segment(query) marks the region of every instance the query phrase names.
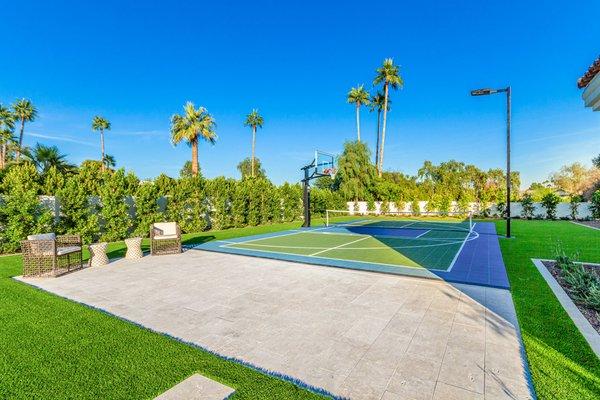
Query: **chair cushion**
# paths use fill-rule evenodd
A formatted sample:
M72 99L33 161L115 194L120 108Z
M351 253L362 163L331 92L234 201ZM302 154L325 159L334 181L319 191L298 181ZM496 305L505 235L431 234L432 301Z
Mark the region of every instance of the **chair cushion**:
M154 240L165 240L172 239L176 239L179 237L175 234L171 234L173 235L158 235L154 236Z
M32 235L27 236L27 239L30 240L54 240L57 238L56 237L55 233L48 233L44 234L40 234Z
M81 247L79 246L68 246L66 247L61 247L57 248L57 255L65 255L67 254L81 251Z
M177 235L177 226L176 222L164 222L162 223L154 223L153 226L154 233L156 236L160 236Z

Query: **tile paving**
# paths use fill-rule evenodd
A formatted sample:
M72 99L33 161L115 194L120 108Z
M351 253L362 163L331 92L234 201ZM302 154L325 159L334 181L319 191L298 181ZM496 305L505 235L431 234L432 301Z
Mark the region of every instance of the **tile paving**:
M264 369L288 375L341 396L356 399L533 399L528 385L526 364L523 358L511 297L507 290L407 277L308 265L276 260L193 250L181 254L145 258L138 260L118 260L106 266L90 268L54 279L29 278L21 280L62 296L103 309L110 313L193 343L225 356L234 357Z

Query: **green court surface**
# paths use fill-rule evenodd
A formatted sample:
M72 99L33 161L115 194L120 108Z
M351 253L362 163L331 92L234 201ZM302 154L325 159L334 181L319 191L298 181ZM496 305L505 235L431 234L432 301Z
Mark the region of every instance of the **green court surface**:
M378 227L376 231L366 233L364 224L359 227L353 226L323 228L307 231L296 231L270 237L228 242L220 245L225 248L249 250L258 256L262 253L273 253L294 255L312 258L343 260L384 265L399 266L447 271L451 268L462 246L470 236L469 231L459 230L439 230L423 228L394 228L394 232L388 233L385 228ZM358 230L362 233L351 232Z

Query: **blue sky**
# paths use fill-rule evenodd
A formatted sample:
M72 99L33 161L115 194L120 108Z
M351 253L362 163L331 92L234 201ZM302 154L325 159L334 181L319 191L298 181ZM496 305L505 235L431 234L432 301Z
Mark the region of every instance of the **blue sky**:
M243 125L245 114L258 107L266 122L258 135L257 152L273 182L298 181L302 164L308 163L315 148L340 153L344 141L356 138L354 109L345 99L349 87L363 83L370 89L375 70L385 58L392 57L400 66L406 87L392 94L393 108L389 115L385 168L414 174L424 160L439 162L455 158L485 168L504 166L504 96L469 97L470 88L513 85L513 168L521 171L524 183L544 179L563 164L580 161L590 165L590 159L600 152L600 114L584 108L576 81L599 54L600 24L592 24L587 16L600 14L600 3L586 1L492 2L466 1L342 2L206 2L190 1L156 2L35 2L4 2L0 30L3 52L0 68L0 104L12 103L16 98L29 97L39 108L39 118L26 129L26 144L38 142L58 146L74 163L99 156L99 136L90 130L91 118L98 113L111 121L113 128L106 136L107 152L116 157L117 165L136 172L141 178L153 177L164 171L174 177L191 153L187 145L171 146L169 139L169 119L189 100L206 107L217 119L218 144L201 143L200 163L204 176L238 176L235 165L250 153L250 130ZM362 109L362 137L373 146L375 141L375 116Z

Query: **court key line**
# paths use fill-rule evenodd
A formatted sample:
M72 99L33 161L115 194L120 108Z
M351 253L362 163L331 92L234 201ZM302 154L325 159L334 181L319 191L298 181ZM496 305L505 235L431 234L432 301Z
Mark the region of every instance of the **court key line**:
M333 250L352 244L368 239L371 236L366 236L359 239L349 242L330 248L323 250L310 254L310 256L315 256L322 253L332 250Z

